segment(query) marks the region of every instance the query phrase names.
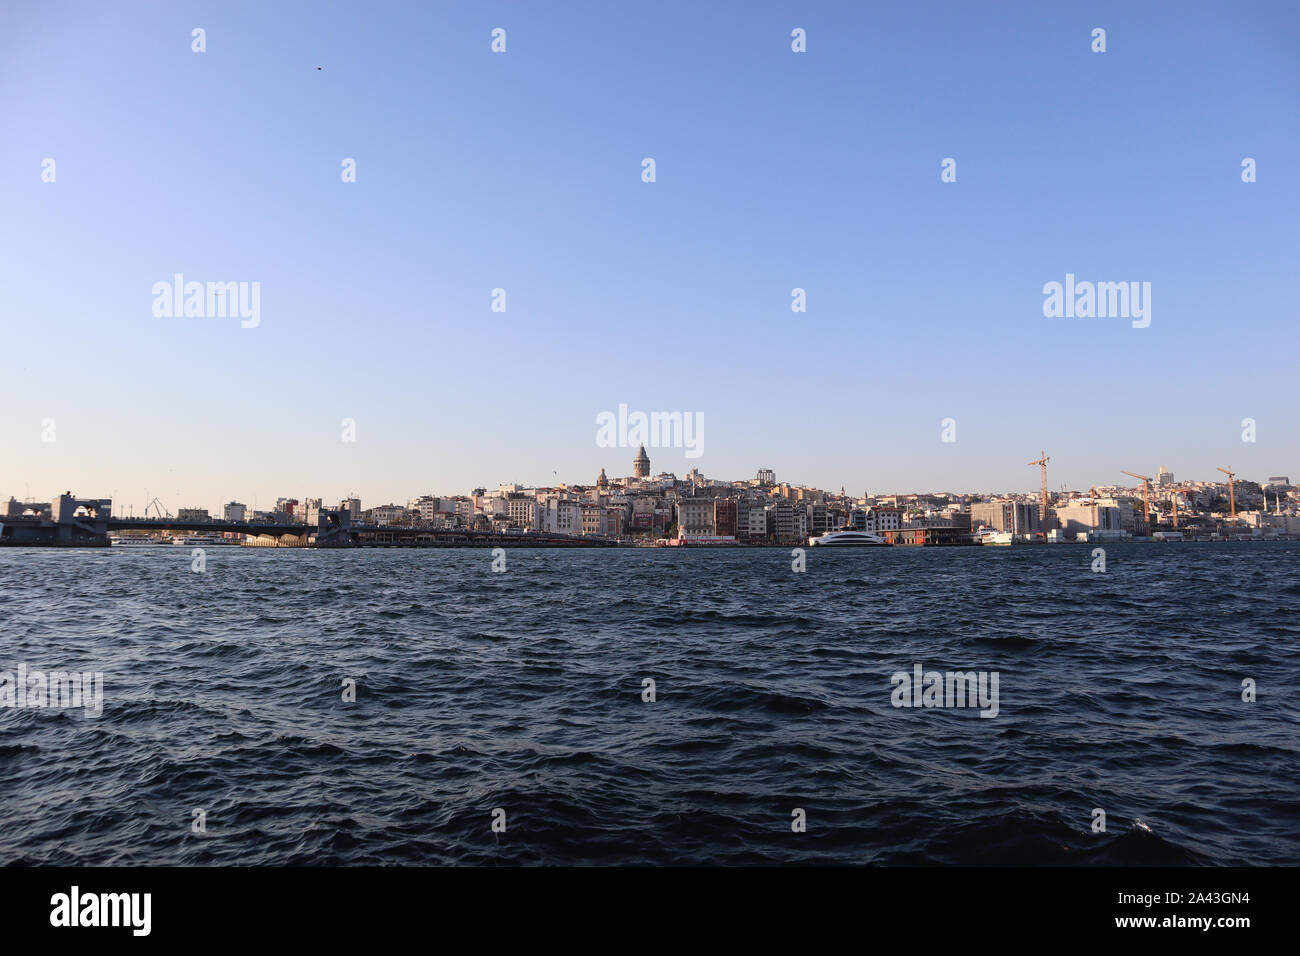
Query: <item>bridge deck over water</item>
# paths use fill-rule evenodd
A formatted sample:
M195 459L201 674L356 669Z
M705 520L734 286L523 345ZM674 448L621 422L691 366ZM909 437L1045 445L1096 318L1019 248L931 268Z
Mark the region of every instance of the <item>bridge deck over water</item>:
M352 523L350 512L340 509L321 509L318 524L216 520L186 521L168 517L112 517L110 502L104 499L77 499L65 494L49 505L47 514L0 517L0 545L86 547L107 546L109 532L145 532L154 531L246 535L252 543L279 544L286 538L297 538L301 547L312 541L315 547L609 547L618 543L607 538L538 532L511 533Z

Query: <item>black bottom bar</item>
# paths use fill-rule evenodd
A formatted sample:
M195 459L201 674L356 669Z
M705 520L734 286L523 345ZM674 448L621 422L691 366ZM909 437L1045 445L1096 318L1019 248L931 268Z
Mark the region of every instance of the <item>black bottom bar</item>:
M685 941L694 925L735 937L789 934L815 945L846 931L858 940L903 938L940 945L1131 938L1140 941L1204 939L1229 945L1250 939L1255 930L1285 928L1280 912L1297 872L1285 869L934 869L503 869L337 868L333 869L9 868L0 871L0 912L8 941L35 936L89 941L203 941L368 942L409 934L481 938L481 943L620 933L605 940ZM148 935L135 935L145 924L144 899L100 894L148 894ZM118 926L70 926L85 921L113 922Z

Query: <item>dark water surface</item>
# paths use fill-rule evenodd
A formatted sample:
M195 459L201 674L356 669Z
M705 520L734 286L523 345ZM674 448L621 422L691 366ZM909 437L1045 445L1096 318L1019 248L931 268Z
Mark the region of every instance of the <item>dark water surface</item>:
M0 863L69 864L675 863L1252 864L1300 862L1300 543L1107 545L1107 572L1091 572L1091 546L808 551L807 573L793 573L788 550L509 551L507 572L493 574L488 550L342 552L208 548L206 572L191 573L190 548L116 548L102 551L0 550L0 666L103 671L103 716L67 710L0 708ZM1000 712L892 707L890 675L921 663L927 669L999 672ZM1093 807L1107 811L1107 833L1092 833ZM1242 679L1258 682L1258 701L1241 701ZM807 833L791 832L793 809L807 811ZM206 835L190 832L195 808L206 811ZM493 808L506 810L506 833L491 832ZM343 679L357 681L356 703L341 701ZM642 678L656 681L657 701L642 702Z

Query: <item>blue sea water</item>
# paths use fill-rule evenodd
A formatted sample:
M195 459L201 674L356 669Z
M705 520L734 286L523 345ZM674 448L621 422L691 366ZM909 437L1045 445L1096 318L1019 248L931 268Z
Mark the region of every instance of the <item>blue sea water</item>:
M803 574L785 550L509 550L505 573L493 573L488 550L329 551L208 548L204 572L193 573L189 548L0 549L0 671L74 669L105 674L102 716L67 709L0 708L0 864L1293 864L1300 861L1300 543L1108 544L1106 572L1093 572L1092 545L925 549L809 550ZM895 708L891 674L923 669L997 672L999 714L983 719L976 708ZM1257 700L1242 701L1242 680L1257 682ZM1094 808L1106 811L1106 832L1093 832ZM342 700L346 680L356 681L356 702ZM805 812L806 833L792 830L796 809ZM655 701L643 701L644 679L654 680ZM496 808L504 812L505 832L492 830Z

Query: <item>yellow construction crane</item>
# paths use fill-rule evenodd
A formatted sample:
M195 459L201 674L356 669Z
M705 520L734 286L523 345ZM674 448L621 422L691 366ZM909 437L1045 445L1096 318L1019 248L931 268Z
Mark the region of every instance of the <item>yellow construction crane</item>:
M1235 523L1235 493L1234 489L1235 481L1235 474L1230 467L1228 469L1220 468L1216 469L1228 476L1229 482L1231 520Z
M1048 495L1047 486L1047 464L1050 460L1044 451L1040 451L1040 459L1027 463L1032 466L1037 464L1041 469L1041 507L1040 522L1045 542L1047 539L1047 534L1049 527Z
M1150 477L1127 471L1122 471L1122 473L1143 481L1144 520L1148 525L1148 534L1150 530L1150 510L1149 503L1150 483L1152 479Z

